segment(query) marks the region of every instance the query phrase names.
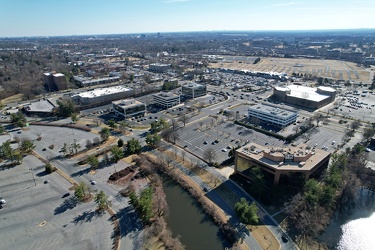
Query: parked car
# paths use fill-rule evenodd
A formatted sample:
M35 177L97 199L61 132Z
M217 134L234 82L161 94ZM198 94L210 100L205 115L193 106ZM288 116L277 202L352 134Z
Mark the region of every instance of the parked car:
M92 180L90 182L92 185L96 185L96 181Z
M285 234L283 234L282 237L282 241L285 243L289 241L288 238L289 237Z
M70 193L66 193L61 197L64 198L71 196L70 195Z

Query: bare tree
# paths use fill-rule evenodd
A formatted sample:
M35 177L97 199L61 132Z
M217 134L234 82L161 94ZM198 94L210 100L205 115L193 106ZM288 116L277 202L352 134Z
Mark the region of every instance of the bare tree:
M214 162L212 161L215 160L217 156L216 157L216 152L211 148L207 148L203 153L203 157L210 163Z
M318 127L320 122L324 120L325 118L322 114L318 113L316 113L311 119L316 122L316 126Z
M350 127L352 130L353 131L354 131L360 127L361 125L361 124L358 120L354 120L350 125Z
M92 148L93 144L91 140L89 139L86 140L86 145L85 146L87 150L88 148L88 150Z
M185 161L186 152L184 149L181 153L182 158L183 160L183 164Z
M179 131L173 130L171 134L171 139L172 139L174 144L176 144L176 140L179 140L180 138L180 136L178 132Z
M184 128L186 124L190 119L190 117L185 113L184 113L179 117L179 121L181 121L181 123L182 121Z
M172 118L171 122L172 128L172 130L176 130L178 127L178 121L176 119Z
M199 123L198 121L200 127L201 129L204 123L202 122L204 121L199 121Z

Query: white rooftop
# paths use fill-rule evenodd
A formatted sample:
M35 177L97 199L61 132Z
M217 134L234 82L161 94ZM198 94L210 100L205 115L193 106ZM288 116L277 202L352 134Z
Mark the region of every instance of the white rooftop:
M321 90L323 91L330 92L335 92L337 91L333 88L324 86L321 86L317 88Z
M317 88L313 88L299 85L290 85L286 87L290 90L291 90L290 95L291 96L312 101L319 102L325 99L329 98L329 96L327 95L320 94L317 92Z
M77 94L77 96L79 96L83 98L92 98L100 96L110 95L111 94L129 91L133 90L131 88L127 88L122 86L115 86L113 87L103 88L99 88L89 91Z

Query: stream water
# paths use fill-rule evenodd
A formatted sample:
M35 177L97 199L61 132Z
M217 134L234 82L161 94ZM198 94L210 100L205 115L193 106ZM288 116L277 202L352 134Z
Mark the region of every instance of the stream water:
M187 250L214 250L223 249L230 246L229 245L221 231L203 211L198 205L196 201L184 190L172 180L165 178L163 181L163 185L169 207L169 216L167 220L168 225L175 236L179 235L181 241Z

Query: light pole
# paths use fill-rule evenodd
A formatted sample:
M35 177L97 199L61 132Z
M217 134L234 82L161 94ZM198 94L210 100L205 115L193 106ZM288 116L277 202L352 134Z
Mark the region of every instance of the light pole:
M35 186L36 186L36 181L32 170L34 169L30 168L29 170L30 170L32 175Z

